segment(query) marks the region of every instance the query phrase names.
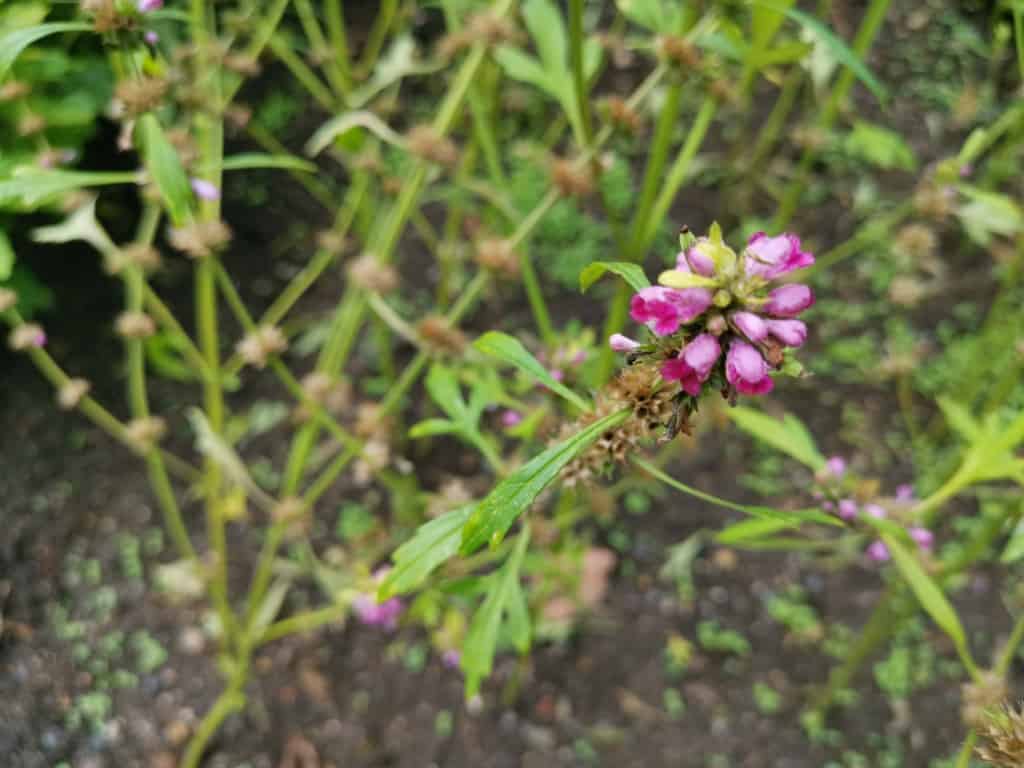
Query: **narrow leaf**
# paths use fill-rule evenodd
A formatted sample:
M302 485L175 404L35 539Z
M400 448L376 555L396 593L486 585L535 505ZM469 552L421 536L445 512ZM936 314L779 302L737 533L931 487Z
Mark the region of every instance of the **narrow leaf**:
M521 9L525 24L536 47L541 61L548 74L554 76L563 75L568 77L567 56L568 47L564 23L558 7L549 0L526 0Z
M729 416L739 428L758 439L796 459L816 472L824 468L826 461L817 448L811 435L801 421L791 414L786 414L781 421L754 409L743 406L738 406L728 410Z
M615 274L623 278L636 292L651 286L641 266L630 262L599 262L592 263L580 272L580 288L583 293L595 282L608 272Z
M87 32L92 31L92 25L85 22L52 22L25 28L16 29L0 36L0 80L4 77L8 70L23 50L36 41L53 34L64 32Z
M331 145L335 140L356 129L366 129L382 140L398 147L404 147L405 140L376 115L369 111L361 110L338 115L324 123L310 138L304 147L306 154L312 157L317 155Z
M152 114L146 114L138 119L136 130L136 140L142 145L140 150L147 170L160 192L173 224L178 227L186 221L190 214L193 196L188 179L177 152L166 136L157 118Z
M519 340L507 334L491 330L479 337L474 343L474 347L483 354L496 358L517 367L554 392L564 398L583 411L589 412L593 409L584 399L556 380L548 371L522 344Z
M497 544L515 521L570 461L588 447L604 432L619 425L631 415L627 409L600 419L566 440L546 450L500 482L480 504L463 528L461 554L470 554L486 543Z
M378 588L378 600L382 601L396 595L406 593L420 586L435 569L458 552L462 528L472 513L475 505L470 505L449 512L419 527L413 537L396 549L392 555L393 566Z
M260 153L244 153L224 158L221 164L222 170L227 171L258 169L277 169L292 170L310 173L316 172L317 168L315 164L294 155L271 155Z
M25 167L17 169L11 178L0 181L0 205L17 202L29 207L33 207L50 198L85 187L138 183L140 179L136 172L91 172L52 170Z
M8 280L12 273L15 259L15 255L9 239L4 231L0 229L0 282Z

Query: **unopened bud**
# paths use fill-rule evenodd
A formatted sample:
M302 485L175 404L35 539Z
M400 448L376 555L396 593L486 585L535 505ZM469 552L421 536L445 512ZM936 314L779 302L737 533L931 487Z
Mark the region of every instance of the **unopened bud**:
M727 289L718 289L713 296L713 302L715 306L723 309L728 307L732 302L732 295Z
M588 163L578 164L569 159L556 158L551 161L550 170L552 182L562 195L566 197L587 197L594 191L595 180Z
M244 362L260 369L265 367L270 357L282 353L287 347L287 339L277 327L264 325L259 327L244 337L236 346L236 352Z
M0 312L4 312L14 307L17 303L18 298L16 293L12 290L5 288L0 288Z
M355 285L369 291L384 294L392 291L398 286L398 276L394 269L388 265L383 263L374 255L370 253L365 253L348 264L347 274L350 281Z
M8 338L10 347L16 351L23 351L32 348L40 348L45 345L47 338L45 333L41 326L31 323L25 323L18 326L12 330Z
M86 380L82 378L70 378L59 389L57 395L57 400L60 408L67 410L73 410L89 392L91 387L90 383Z
M160 417L146 417L130 421L125 427L125 439L141 453L147 453L162 439L166 432L166 422Z
M122 313L117 317L115 327L118 334L127 339L144 339L153 335L156 331L156 325L152 318L143 312L135 311L127 311Z
M406 141L409 152L422 160L449 168L453 167L458 161L458 151L454 143L436 131L431 125L422 124L413 127L406 135Z
M443 315L433 315L422 318L417 327L418 334L424 342L438 351L459 354L463 351L467 343L465 335L457 328L452 326L450 322Z

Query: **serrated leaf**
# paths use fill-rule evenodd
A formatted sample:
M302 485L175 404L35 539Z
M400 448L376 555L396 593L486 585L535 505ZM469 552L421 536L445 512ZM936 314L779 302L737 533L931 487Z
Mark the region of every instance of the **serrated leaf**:
M462 650L461 667L466 676L466 698L474 696L479 690L481 683L491 672L503 618L506 612L515 612L521 624L514 637L523 642L521 591L517 598L520 567L529 541L529 530L525 529L520 535L512 552L501 568L489 578L488 591L483 603L473 616ZM529 645L528 624L522 650Z
M91 24L84 22L51 22L25 28L16 29L0 36L0 80L4 77L11 66L20 54L33 43L45 37L62 32L91 32L93 28Z
M606 273L610 272L621 277L637 292L651 286L641 265L628 262L610 262L598 261L590 264L580 272L580 288L583 293Z
M784 14L805 28L826 46L834 59L851 71L873 94L881 103L887 99L887 91L872 73L857 54L840 38L818 19L802 11L771 0L750 0L755 5L760 5Z
M743 406L737 406L728 410L729 416L739 428L758 439L796 459L816 472L824 468L826 460L817 449L813 437L799 419L788 413L780 420L754 409Z
M891 555L894 563L924 609L936 624L950 637L963 658L970 659L970 653L963 627L955 610L941 589L924 570L915 555L895 536L883 532L881 536Z
M145 166L157 188L174 225L180 226L191 216L191 204L193 196L188 178L177 152L166 136L157 118L152 114L146 114L138 119L136 126L136 137Z
M474 510L475 505L468 505L445 514L419 527L413 537L396 549L392 555L393 566L378 588L378 601L414 590L439 566L458 552L461 539L462 528Z
M222 160L221 166L222 170L227 171L258 169L274 169L293 170L310 173L315 173L317 169L316 165L302 158L289 154L273 155L261 153L242 153L237 155L226 157Z
M583 411L588 412L592 410L592 406L574 392L553 378L547 369L515 338L502 332L490 331L479 337L473 344L474 348L484 354L515 366Z
M497 544L516 520L569 462L587 448L604 432L619 425L631 415L630 411L624 410L600 419L564 441L544 451L500 482L480 504L463 528L460 553L471 554L486 543Z

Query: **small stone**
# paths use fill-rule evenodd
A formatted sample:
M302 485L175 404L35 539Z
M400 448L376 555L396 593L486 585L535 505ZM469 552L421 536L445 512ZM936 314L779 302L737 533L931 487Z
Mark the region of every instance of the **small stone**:
M185 627L181 632L178 639L178 647L184 653L191 655L198 655L205 649L206 641L203 631L197 627Z
M166 725L163 730L163 736L165 741L169 746L174 747L180 746L188 739L191 734L191 727L181 719L175 719Z

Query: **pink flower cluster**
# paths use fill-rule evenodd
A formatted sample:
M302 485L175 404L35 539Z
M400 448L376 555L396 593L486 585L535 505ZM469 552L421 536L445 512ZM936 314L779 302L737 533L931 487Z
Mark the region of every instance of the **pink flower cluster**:
M380 626L390 631L397 628L398 621L403 609L403 605L400 599L396 597L391 598L379 604L374 595L363 594L355 598L353 605L357 617L361 623L370 626Z
M696 239L677 255L676 269L662 275L661 285L644 288L633 296L630 307L631 318L649 328L657 337L671 337L681 333L680 344L662 363L661 374L666 381L677 381L686 393L697 397L724 357L724 377L728 390L751 395L768 393L774 385L769 372L783 362L782 348L802 346L807 336L806 324L795 318L815 301L810 287L795 283L772 287L771 282L792 271L814 264L813 255L802 250L798 236L788 233L772 237L757 232L739 256L721 242L706 238ZM634 352L644 345L617 333L608 340L615 351Z

